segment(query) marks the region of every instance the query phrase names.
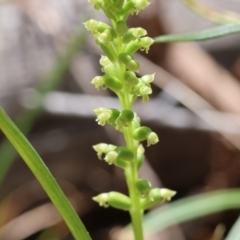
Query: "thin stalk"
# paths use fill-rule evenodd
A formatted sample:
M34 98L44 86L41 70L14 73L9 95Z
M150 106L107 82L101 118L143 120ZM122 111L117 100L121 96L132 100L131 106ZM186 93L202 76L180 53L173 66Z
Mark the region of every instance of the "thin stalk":
M140 197L138 191L137 193L136 185L137 177L137 173L135 165L137 164L133 163L132 163L130 167L125 171L125 175L127 180L127 183L129 191L129 195L131 199L132 206L130 212L132 223L134 233L135 237L136 240L141 240L145 239L143 237L142 218L142 212L140 204Z
M132 110L132 105L137 96L141 96L143 101L148 99L148 95L152 92L150 85L155 75L146 75L143 79L137 78L136 73L140 66L138 62L134 59L133 55L139 48L147 51L154 41L149 37L141 38L146 35L146 31L141 28L134 28L128 29L126 23L126 19L129 14L136 13L144 9L150 4L147 0L141 1L128 1L121 0L117 1L90 1L96 9L101 8L105 13L112 24L113 28L106 27L107 29L102 31L101 27L103 23L91 20L85 23L87 29L92 32L97 41L106 55L101 57L100 63L103 67L102 69L105 74L103 77L95 77L92 81L96 88L108 88L114 92L118 97L122 107L121 111L101 108L95 110L99 124L104 126L107 122L123 133L126 147L111 146L110 144L98 144L94 146L94 149L100 157L104 154L106 155L104 159L107 163L116 165L124 169L127 184L130 197L124 196L120 193L103 193L93 198L97 202L102 206L111 206L120 209L129 211L131 218L135 240L143 240L143 232L142 221L144 208L141 204L141 195L149 190L150 195L151 184L146 180L138 178L138 172L143 156L144 149L139 147L139 141L148 140L148 145L155 144L159 141L156 133L152 132L150 128L144 127L140 127L140 120ZM122 11L118 11L119 6L123 6ZM108 48L109 44L112 49Z
M1 107L0 110L0 128L18 152L28 166L44 189L55 206L65 221L76 240L89 240L91 239L85 227L75 211L66 197L59 186L47 167L41 158L29 142L20 131L12 121L7 115Z
M133 133L131 124L130 126L124 129L124 136L126 143L127 148L128 148L133 151L135 156L134 160L130 163L129 167L125 170L125 174L127 182L129 193L129 194L131 201L131 208L129 212L130 212L133 228L135 239L136 240L143 240L143 231L142 222L143 214L141 209L140 200L140 195L137 189L136 188L136 183L138 179L138 174L136 154L136 149L138 149L134 146L134 142L132 134ZM129 99L129 95L127 91L124 91L125 95L123 99L125 100L122 104L124 110L129 109L127 110L132 110L131 103L130 105Z

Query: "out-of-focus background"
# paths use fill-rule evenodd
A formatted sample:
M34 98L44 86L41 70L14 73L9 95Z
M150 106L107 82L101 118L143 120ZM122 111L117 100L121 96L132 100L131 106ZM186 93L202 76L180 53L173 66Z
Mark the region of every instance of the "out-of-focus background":
M122 137L110 127L101 127L96 124L93 109L99 107L119 107L116 96L107 91L96 91L90 82L93 77L101 74L99 63L100 50L94 43L93 37L83 28L82 23L91 18L106 21L102 13L93 10L86 0L0 0L0 104L17 123L40 154L81 217L94 240L115 240L117 233L130 221L127 213L111 209L102 209L90 199L97 194L114 190L127 193L126 185L121 171L98 160L92 148L95 143L104 142L122 145ZM151 127L160 137L160 144L146 149L147 160L141 169L140 176L151 181L154 187L162 186L176 190L177 194L174 200L199 193L228 188L240 187L240 34L200 43L155 44L147 55L136 54L136 58L141 64L140 75L156 72L154 92L150 101L144 104L139 101L135 103L135 110L142 119L143 124ZM24 163L0 134L0 229L3 240L40 239L72 239L66 227L40 186ZM156 0L143 12L129 20L129 26L140 26L146 28L151 38L164 34L200 30L212 27L216 25L190 11L180 0ZM239 214L237 210L207 216L166 230L156 235L154 239L167 240L221 240L233 224ZM240 13L240 1L226 0L204 0L200 1L216 9L233 11Z

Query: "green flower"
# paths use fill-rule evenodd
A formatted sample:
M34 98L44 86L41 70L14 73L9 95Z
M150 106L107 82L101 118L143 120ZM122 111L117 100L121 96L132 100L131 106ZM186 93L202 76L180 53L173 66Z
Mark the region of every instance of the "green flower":
M111 116L111 110L106 108L98 108L94 110L94 112L97 116L96 122L97 121L99 125L104 126L107 122L108 120Z
M150 74L142 76L141 79L143 82L144 83L147 85L153 82L155 76L155 72L154 74Z
M150 47L154 42L154 40L152 38L148 37L144 37L140 39L139 43L140 47L140 50L143 51L145 50L147 54L148 52Z
M146 0L135 0L135 6L137 15L138 13L138 12L144 9L150 5L150 4L151 3Z
M152 132L148 135L147 140L147 146L154 145L158 143L159 141L158 135L154 132Z
M109 151L106 155L104 159L109 165L112 165L117 160L118 154L117 152L113 151Z
M98 91L100 89L106 89L105 85L104 84L104 77L100 76L97 76L93 78L91 82L95 87L97 90Z
M97 153L98 158L101 160L102 160L102 156L103 154L107 154L111 151L112 151L117 148L115 145L103 143L100 143L95 145L94 144L93 148Z
M115 208L118 209L125 210L125 211L129 210L131 206L131 202L130 198L123 194L118 192L112 191L113 192L106 193L102 193L93 198L93 200L99 203L99 205L106 208L110 206Z
M106 151L108 147L108 145L104 143L100 143L98 144L93 146L93 148L97 153L97 155L100 160L102 159L102 155L105 154Z

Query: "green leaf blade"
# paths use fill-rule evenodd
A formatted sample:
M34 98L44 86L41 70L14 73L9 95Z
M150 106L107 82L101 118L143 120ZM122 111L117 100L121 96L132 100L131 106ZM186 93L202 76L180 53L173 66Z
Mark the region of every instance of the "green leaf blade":
M238 217L238 218L233 226L230 230L230 231L225 239L226 240L239 240L240 238L240 217Z
M144 228L147 234L151 234L155 232L159 231L172 225L182 223L194 219L225 210L234 209L240 209L240 189L231 189L229 190L221 190L213 192L201 194L196 196L189 197L182 199L170 204L163 208L158 209L147 214L144 220Z
M1 107L0 109L0 128L18 152L40 183L62 216L76 240L91 240L91 239L85 227L75 211L64 194L54 178L45 164L41 158L29 142L12 121L7 115Z
M204 30L190 33L176 34L165 35L157 37L154 39L156 43L161 43L176 42L180 42L199 41L204 41L216 38L222 37L227 35L239 33L240 31L240 24L238 23L230 23L228 24L224 24L224 25L209 29Z

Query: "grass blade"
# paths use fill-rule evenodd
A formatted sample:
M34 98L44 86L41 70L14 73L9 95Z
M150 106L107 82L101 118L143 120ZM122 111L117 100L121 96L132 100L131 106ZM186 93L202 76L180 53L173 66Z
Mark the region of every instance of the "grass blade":
M1 107L0 110L0 128L31 170L46 192L53 203L54 204L65 221L76 240L89 240L91 239L85 227L73 208L57 183L55 179L51 174L49 170L41 158L29 142L12 121L7 115Z
M202 17L211 21L214 22L222 24L226 23L235 22L235 23L240 21L240 15L237 13L229 11L223 10L219 10L214 9L211 7L201 3L201 0L200 2L197 0L182 0L182 2L194 12L201 16Z
M201 194L196 196L188 197L169 204L166 208L161 208L153 211L146 215L144 219L144 228L146 233L149 234L156 232L175 224L181 223L204 216L210 214L225 210L232 209L240 209L240 189L232 189L230 190L221 190L213 192Z
M240 23L228 23L230 24L226 24L210 29L206 29L206 30L188 33L179 34L175 34L165 35L157 37L154 39L156 43L178 42L197 41L204 41L216 38L225 36L226 35L235 34L240 32Z
M240 215L239 218L238 218L233 226L225 239L226 240L239 240L240 238Z

